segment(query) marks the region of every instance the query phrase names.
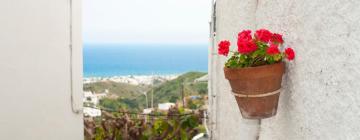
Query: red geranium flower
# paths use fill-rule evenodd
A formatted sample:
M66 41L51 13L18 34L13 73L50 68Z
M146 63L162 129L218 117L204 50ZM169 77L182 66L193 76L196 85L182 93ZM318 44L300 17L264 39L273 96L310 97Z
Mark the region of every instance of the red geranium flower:
M238 34L238 43L239 41L242 42L247 41L245 42L252 40L251 31L252 30L244 30Z
M272 37L272 33L269 31L265 29L260 29L256 31L255 36L256 38L263 42L268 43Z
M285 50L285 54L288 60L293 60L295 57L295 53L293 49L291 48L286 48Z
M284 42L284 41L281 34L274 33L272 36L271 41L272 42L274 43L278 43L283 44Z
M280 51L277 45L273 44L272 43L268 49L267 47L266 53L270 55L275 55L280 53Z
M239 53L243 54L247 54L255 51L258 49L257 45L251 40L249 41L242 41L244 42L238 41L238 49Z
M219 49L218 47L218 54L226 56L228 55L229 51L230 42L226 40L222 41L218 44Z

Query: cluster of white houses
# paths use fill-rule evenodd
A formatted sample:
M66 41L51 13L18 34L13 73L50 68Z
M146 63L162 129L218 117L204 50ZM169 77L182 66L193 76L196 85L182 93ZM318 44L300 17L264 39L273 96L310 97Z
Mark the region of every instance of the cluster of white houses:
M88 105L86 105L83 109L84 116L95 117L101 116L101 111L97 106L102 98L107 97L109 92L106 89L104 93L96 93L89 91L84 91L83 94L84 94L83 99L83 103ZM157 110L162 111L166 111L175 106L175 103L160 103L162 104L158 104L158 106ZM145 114L148 114L154 111L156 109L152 108L147 108L143 110L144 115Z

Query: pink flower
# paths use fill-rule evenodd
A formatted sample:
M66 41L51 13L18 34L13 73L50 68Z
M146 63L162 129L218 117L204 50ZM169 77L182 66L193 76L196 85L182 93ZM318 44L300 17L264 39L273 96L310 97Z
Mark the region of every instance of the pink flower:
M256 31L255 35L256 39L257 39L263 42L268 43L272 37L272 33L269 31L265 29L260 29Z
M250 40L251 41L238 42L238 49L239 53L244 54L248 54L253 52L257 50L258 48L256 44L255 45L254 41Z
M222 41L218 44L218 54L221 55L227 56L229 52L229 50L230 42L226 40Z
M275 55L280 53L280 51L277 45L273 44L271 44L270 47L267 48L266 53L270 55Z
M286 48L285 50L285 54L288 60L290 61L294 59L295 57L295 53L293 49L291 48Z

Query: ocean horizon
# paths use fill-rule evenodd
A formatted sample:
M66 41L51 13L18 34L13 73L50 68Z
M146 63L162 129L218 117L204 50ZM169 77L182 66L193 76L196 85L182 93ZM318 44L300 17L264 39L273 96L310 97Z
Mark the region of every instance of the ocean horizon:
M144 45L122 44L84 44L83 51L83 69L84 77L111 77L116 76L139 75L167 75L182 74L190 71L207 72L208 70L208 48L206 44L202 45Z

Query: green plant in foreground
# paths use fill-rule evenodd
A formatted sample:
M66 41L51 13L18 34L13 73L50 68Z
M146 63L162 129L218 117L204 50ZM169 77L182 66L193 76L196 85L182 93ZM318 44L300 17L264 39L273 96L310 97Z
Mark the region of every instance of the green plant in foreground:
M90 118L85 119L85 132L86 140L186 140L190 139L194 136L200 132L204 132L204 129L201 125L201 112L193 113L187 113L181 108L172 108L166 113L157 113L151 114L146 116L137 114L135 117L130 115L132 113L125 113L121 112L112 114L107 112L103 112L103 118L98 124Z

